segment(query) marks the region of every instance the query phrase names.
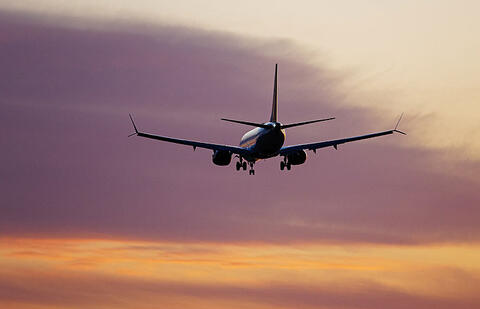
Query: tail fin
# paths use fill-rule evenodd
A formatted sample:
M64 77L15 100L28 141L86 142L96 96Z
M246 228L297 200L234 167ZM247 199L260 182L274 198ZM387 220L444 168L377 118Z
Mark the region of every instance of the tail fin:
M277 74L278 64L276 64L275 67L274 87L273 94L273 98L272 109L271 113L270 122L277 122L277 111L278 113L277 100L278 97L277 92Z

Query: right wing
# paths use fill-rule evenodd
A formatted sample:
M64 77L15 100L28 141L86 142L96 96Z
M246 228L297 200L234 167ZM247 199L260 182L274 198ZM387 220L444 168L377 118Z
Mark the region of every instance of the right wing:
M311 150L316 151L316 149L328 147L332 146L337 150L338 145L350 142L366 139L388 135L392 134L396 132L406 135L407 134L397 129L398 126L404 114L402 114L396 125L394 129L385 131L379 132L358 136L347 138L333 140L313 143L305 144L301 144L284 147L281 148L279 154L284 155L301 150Z
M336 149L339 144L343 144L349 142L372 138L392 134L395 132L404 133L397 130L389 130L387 131L379 132L365 135L347 138L327 141L305 144L294 145L280 148L280 155L284 155L301 150L311 150L315 151L316 149L328 147L332 146Z
M174 143L179 144L191 146L195 149L196 148L203 148L213 150L228 151L232 153L241 155L246 157L251 152L244 148L235 146L216 144L180 139L163 136L156 135L142 132L138 131L136 126L131 115L129 114L132 123L136 133L133 133L129 136L136 135L142 137Z

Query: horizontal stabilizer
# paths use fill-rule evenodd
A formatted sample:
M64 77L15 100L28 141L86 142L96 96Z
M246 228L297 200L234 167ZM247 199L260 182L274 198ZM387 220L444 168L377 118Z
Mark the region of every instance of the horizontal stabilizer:
M280 127L283 129L289 128L297 126L300 126L313 123L326 121L335 119L335 117L330 117L332 118L328 118L315 120L308 121L295 123L283 125Z
M230 122L242 124L251 126L260 127L266 129L272 128L270 126L263 124L259 123L255 123L251 122L243 121L229 119L221 118L221 120Z

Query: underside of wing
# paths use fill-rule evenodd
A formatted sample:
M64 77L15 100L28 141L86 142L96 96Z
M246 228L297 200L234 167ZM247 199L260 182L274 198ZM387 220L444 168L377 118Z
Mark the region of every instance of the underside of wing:
M350 142L373 138L388 135L395 133L399 133L405 135L407 134L397 129L403 116L403 112L395 125L394 129L390 130L372 133L364 135L346 138L313 143L293 145L281 148L278 155L286 155L297 152L301 150L310 150L315 151L318 149L332 146L337 150L338 145Z
M168 142L185 145L191 146L195 149L196 148L203 148L212 150L227 151L244 156L249 154L248 150L244 148L235 146L208 143L196 141L181 139L162 136L146 133L138 132L137 136Z
M131 115L129 115L136 133L130 135L135 135L146 138L168 142L190 146L194 147L194 151L197 147L200 148L209 149L215 151L226 151L243 156L248 156L250 153L250 151L244 148L236 146L208 143L202 142L183 139L169 137L146 133L138 131L136 126Z
M296 152L300 150L311 150L315 151L317 149L328 147L333 147L336 149L338 145L350 142L362 140L392 134L399 131L393 130L387 130L389 131L384 131L370 134L353 137L333 140L305 144L301 144L284 147L280 149L280 155L286 155L290 153Z

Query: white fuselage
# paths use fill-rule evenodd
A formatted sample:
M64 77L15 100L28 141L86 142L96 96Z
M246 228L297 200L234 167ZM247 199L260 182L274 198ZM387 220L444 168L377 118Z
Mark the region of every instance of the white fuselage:
M243 136L240 143L240 147L248 149L252 151L252 155L246 159L249 161L255 161L259 159L264 159L276 156L278 155L279 151L283 145L285 140L285 131L282 129L280 129L280 123L276 122L269 122L264 124L272 127L267 129L259 127L249 131Z

